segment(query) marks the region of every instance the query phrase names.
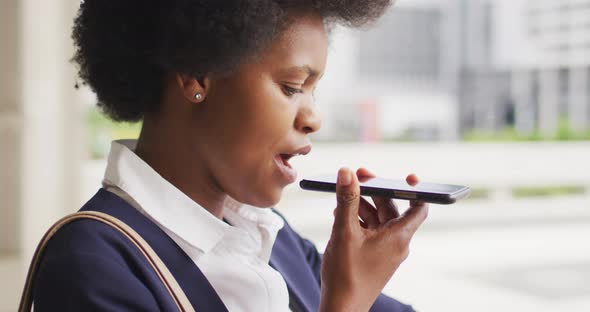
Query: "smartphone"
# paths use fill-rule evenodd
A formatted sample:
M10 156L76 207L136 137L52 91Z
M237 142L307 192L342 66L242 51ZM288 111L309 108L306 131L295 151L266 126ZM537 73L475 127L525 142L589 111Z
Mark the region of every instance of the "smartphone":
M432 183L420 182L414 186L408 185L406 181L381 178L375 178L368 177L359 179L360 185L361 195L366 196L377 196L408 200L418 200L430 203L439 204L451 204L461 199L468 197L471 191L469 187L465 186ZM336 192L336 187L337 175L323 175L305 179L300 182L300 187L305 190L328 192Z

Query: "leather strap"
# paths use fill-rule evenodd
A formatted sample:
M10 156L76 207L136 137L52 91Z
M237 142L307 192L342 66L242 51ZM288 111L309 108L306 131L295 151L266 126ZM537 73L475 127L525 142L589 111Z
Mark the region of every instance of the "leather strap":
M33 302L32 289L33 291L33 281L46 245L55 233L63 226L73 221L83 219L90 219L102 222L112 227L120 232L130 240L141 252L152 267L170 294L177 306L179 311L184 312L193 312L195 311L190 302L176 280L162 261L144 239L130 227L119 219L104 213L93 211L83 211L68 215L55 223L44 235L35 252L28 272L18 311L21 312L30 312Z

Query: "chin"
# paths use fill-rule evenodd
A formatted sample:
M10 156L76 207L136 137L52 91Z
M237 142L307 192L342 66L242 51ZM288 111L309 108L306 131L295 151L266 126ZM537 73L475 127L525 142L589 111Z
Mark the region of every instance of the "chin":
M263 190L266 192L259 192L257 197L256 196L246 203L252 206L263 208L271 208L275 207L282 197L282 193L283 189L281 188L278 190Z

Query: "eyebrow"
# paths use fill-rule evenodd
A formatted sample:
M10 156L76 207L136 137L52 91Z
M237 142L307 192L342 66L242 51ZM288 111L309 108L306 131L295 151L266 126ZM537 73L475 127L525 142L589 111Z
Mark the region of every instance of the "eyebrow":
M308 76L312 77L316 77L320 75L320 73L316 70L312 69L309 65L303 65L301 66L294 66L287 69L290 70L295 70L302 71L308 74Z

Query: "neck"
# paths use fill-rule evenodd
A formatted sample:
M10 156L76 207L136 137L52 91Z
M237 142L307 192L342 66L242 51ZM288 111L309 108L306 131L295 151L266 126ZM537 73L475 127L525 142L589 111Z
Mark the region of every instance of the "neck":
M206 166L206 160L195 157L195 153L190 151L190 145L183 142L178 131L174 131L174 126L166 125L158 126L155 122L145 119L135 152L135 153L165 179L190 198L219 219L223 219L224 204L228 197L215 181L213 176Z

